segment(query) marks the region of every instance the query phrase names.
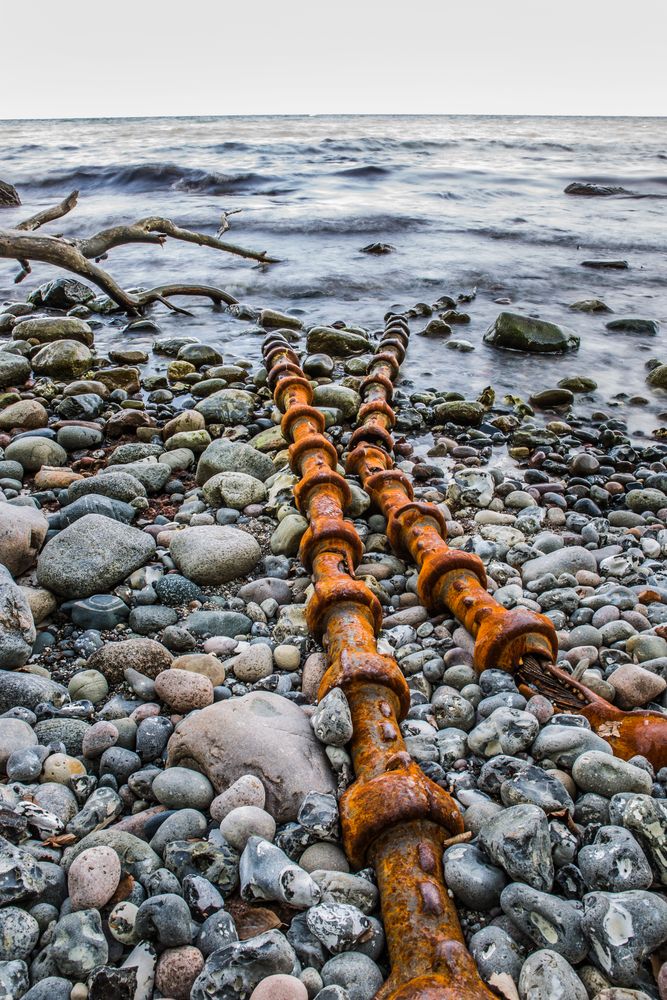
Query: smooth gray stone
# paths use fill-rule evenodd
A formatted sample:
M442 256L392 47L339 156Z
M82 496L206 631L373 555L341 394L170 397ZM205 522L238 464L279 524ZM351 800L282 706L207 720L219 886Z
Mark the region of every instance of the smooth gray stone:
M633 890L620 893L593 892L586 895L583 900L584 907L583 930L591 944L590 955L592 960L613 983L620 986L636 986L640 978L644 959L658 948L667 938L667 902L662 895L641 890Z
M485 854L474 844L459 844L448 848L444 853L444 868L446 884L466 907L476 911L485 911L497 906L502 892L507 884L507 877L502 869L490 864Z
M588 944L582 933L582 912L578 905L547 893L541 892L519 883L514 883L503 890L500 901L503 910L523 933L529 937L540 947L547 946L573 964L581 962L587 954Z
M545 814L539 807L529 804L509 807L486 822L479 833L479 843L490 859L500 866L512 879L525 882L535 889L549 891L552 887L554 871L551 849L549 826Z
M588 1000L588 994L582 982L566 960L554 950L543 949L532 954L524 963L519 980L519 990L522 1000L554 1000L557 996L569 1000Z
M38 559L37 576L39 584L65 597L76 599L111 589L132 572L145 564L155 551L155 541L149 534L98 514L88 514L66 528L48 542Z
M242 941L232 942L210 954L203 969L192 986L191 1000L208 1000L212 997L248 997L261 980L276 974L290 974L295 967L296 957L294 950L285 937L275 929Z
M473 934L469 942L469 948L482 978L488 982L493 974L507 974L517 983L522 967L525 958L525 952L521 945L502 928L494 925L490 925Z
M603 826L597 832L594 843L581 848L578 854L577 863L588 889L615 892L636 889L648 889L653 881L653 875L645 854L639 844L630 831L618 826Z

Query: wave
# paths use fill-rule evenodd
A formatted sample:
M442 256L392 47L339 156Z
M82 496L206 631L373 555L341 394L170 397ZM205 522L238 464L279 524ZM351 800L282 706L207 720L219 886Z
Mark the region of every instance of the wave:
M363 165L346 168L336 171L336 175L350 177L359 179L376 178L387 176L393 171L389 168L370 164L368 165Z
M260 174L252 171L226 174L185 167L172 163L148 162L127 165L83 166L69 170L49 173L37 180L32 180L29 186L39 188L76 188L89 190L115 188L138 192L161 190L173 190L191 193L223 194L249 190L260 190L263 185L272 184L283 179L277 176Z
M419 230L428 228L433 224L433 220L414 216L399 216L384 214L372 215L348 216L337 218L292 218L243 216L243 231L253 230L269 233L277 233L299 235L316 235L321 234L346 235L375 234L379 235Z

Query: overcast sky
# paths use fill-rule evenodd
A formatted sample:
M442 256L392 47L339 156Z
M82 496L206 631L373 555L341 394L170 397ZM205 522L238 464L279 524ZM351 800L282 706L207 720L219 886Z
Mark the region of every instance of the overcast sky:
M96 117L144 115L375 113L604 114L667 115L667 80L664 48L667 35L666 0L332 0L109 0L30 0L4 11L0 118Z

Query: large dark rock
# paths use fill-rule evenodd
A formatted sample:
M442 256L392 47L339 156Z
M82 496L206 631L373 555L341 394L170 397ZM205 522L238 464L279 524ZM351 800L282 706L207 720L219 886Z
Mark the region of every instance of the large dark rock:
M546 321L508 312L501 312L484 337L484 342L499 349L519 351L529 353L564 353L579 349L580 338L569 329Z
M14 187L10 184L1 180L0 181L0 207L13 207L21 205L21 201L18 193Z

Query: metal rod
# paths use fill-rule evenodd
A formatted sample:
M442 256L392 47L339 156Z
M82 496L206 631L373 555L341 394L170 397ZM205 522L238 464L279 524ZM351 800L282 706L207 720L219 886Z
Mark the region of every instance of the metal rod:
M281 429L290 442L290 467L301 478L294 491L298 509L310 519L298 555L312 574L315 592L306 609L310 630L322 639L330 663L319 692L320 699L337 686L347 695L353 720L352 753L356 779L339 800L344 845L350 861L357 869L370 862L376 868L392 972L376 1000L490 1000L494 995L480 979L474 961L465 948L456 909L443 881L442 862L443 841L463 830L462 816L451 797L423 773L407 752L399 727L410 706L410 693L405 679L394 658L378 653L376 638L383 616L378 599L353 573L363 553L361 538L343 512L350 499L349 485L337 470L338 456L335 447L324 435L324 415L312 405L312 390L286 340L276 333L265 340L264 357L276 404L283 414Z
M394 466L392 428L396 420L391 405L394 383L407 349L409 330L405 317L389 313L383 335L361 387L362 401L346 464L347 471L359 476L363 487L387 519L387 534L396 553L415 562L419 570L418 593L423 604L435 613L448 609L475 638L473 662L479 672L491 667L512 672L529 693L542 692L563 710L579 712L587 718L594 729L610 743L615 754L625 760L641 753L657 769L667 765L667 715L646 710L623 712L555 666L558 649L555 627L548 617L522 607L506 609L486 591L486 574L482 561L476 556L446 545L446 526L441 511L432 503L415 501L410 479Z

